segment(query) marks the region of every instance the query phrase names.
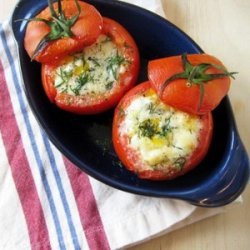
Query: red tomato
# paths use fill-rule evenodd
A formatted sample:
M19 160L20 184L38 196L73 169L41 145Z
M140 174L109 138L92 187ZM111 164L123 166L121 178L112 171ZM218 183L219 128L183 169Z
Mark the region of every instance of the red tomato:
M128 115L127 110L132 101L136 100L136 98L148 96L151 90L154 94L155 93L149 82L145 82L136 86L126 93L126 94L121 100L115 110L112 134L114 148L119 158L126 168L138 175L139 178L154 180L168 180L173 179L186 173L198 165L207 153L211 140L213 128L213 122L211 112L201 116L188 114L191 117L196 117L201 122L202 126L198 134L198 144L185 159L182 157L178 158L179 162L175 161L175 164L169 166L169 163L161 163L160 167L152 167L144 160L140 151L131 146L132 137L124 131L124 124L125 116ZM138 125L133 131L137 131L136 129L142 125ZM134 118L138 121L139 118ZM159 139L155 138L156 142ZM175 166L177 162L179 165ZM149 155L152 152L148 152Z
M58 62L54 65L50 64L46 64L42 65L42 82L46 93L51 102L53 102L60 108L70 112L81 114L94 114L102 112L115 106L126 92L135 84L138 75L140 62L138 49L134 40L125 28L113 20L107 18L103 18L104 24L102 33L110 38L119 50L123 57L129 62L126 67L124 72L119 75L118 82L110 89L103 94L96 94L90 95L88 94L75 96L68 93L59 93L54 86L55 78L55 71L57 67L61 65L70 58L69 56Z
M185 78L183 75L184 70L183 61L181 56L176 56L150 61L148 65L148 77L153 87L157 92L163 102L178 109L194 114L203 114L211 111L216 108L226 94L228 93L230 85L230 78L234 73L227 72L223 64L219 60L212 56L205 54L196 54L192 55L187 55L189 67L185 68L188 71ZM164 87L164 83L173 76L182 73L182 76L172 80ZM207 81L208 77L214 78ZM193 76L193 83L191 80Z
M49 42L34 59L42 63L51 63L53 60L64 57L70 53L75 52L83 48L84 46L92 44L94 42L101 32L103 21L101 16L99 12L91 5L84 2L78 1L81 9L80 14L78 18L74 24L70 29L73 34L73 37L63 37ZM24 46L31 59L37 47L40 42L52 29L44 22L40 21L30 21L27 26L26 32L24 40ZM62 1L62 9L67 20L75 16L78 12L78 10L75 1L71 0L66 1ZM48 7L37 15L36 18L41 18L47 20L51 20L51 13L49 7ZM58 9L58 3L53 4L55 11L59 10Z

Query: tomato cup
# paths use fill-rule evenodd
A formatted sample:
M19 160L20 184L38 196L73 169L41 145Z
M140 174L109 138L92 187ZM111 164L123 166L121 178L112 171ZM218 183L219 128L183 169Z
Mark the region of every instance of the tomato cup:
M190 152L186 155L181 155L184 149L175 150L176 157L173 157L174 160L170 161L167 154L172 147L178 148L172 141L172 136L178 137L177 133L182 132L182 130L178 130L174 135L173 131L177 129L174 125L170 125L170 116L175 113L181 112L171 108L171 115L165 119L166 121L160 130L159 125L155 125L155 121L159 120L159 116L164 116L163 112L158 116L154 116L155 109L151 104L153 103L148 104L148 100L140 99L140 102L144 102L150 108L148 117L146 114L141 115L144 107L141 107L137 114L135 109L130 109L130 112L134 112L136 122L141 119L140 123L136 124L134 129L138 135L137 137L150 137L145 143L149 144L150 150L146 151L146 154L150 154L155 151L155 145L162 143L160 146L165 143L174 144L170 147L166 147L166 152L159 152L162 154L166 154L162 161L154 165L147 163L140 150L132 146L135 136L131 136L131 130L127 133L123 131L125 126L123 121L126 119L128 107L136 104L130 104L137 98L148 96L150 91L155 93L149 82L145 82L136 86L128 92L121 100L116 108L113 123L113 144L118 157L127 169L135 173L139 178L153 180L171 180L188 172L197 166L207 154L211 142L213 127L213 120L210 112L205 115L197 116L181 113L181 117L186 116L190 119L198 119L201 126L197 133L197 142ZM151 124L147 123L147 130L145 133L145 122L149 121L150 115L154 117ZM161 104L160 112L167 105ZM128 121L128 126L132 126L132 122ZM164 128L166 133L162 136L163 132L162 128ZM164 136L169 138L163 139ZM180 126L184 126L184 124L180 124ZM165 127L169 125L169 129ZM140 131L143 127L144 131ZM151 143L153 139L155 142ZM168 136L168 131L170 135Z
M102 34L108 37L115 45L120 54L107 59L114 62L120 61L124 61L123 71L117 76L116 83L111 87L106 88L106 91L99 93L84 93L75 95L63 92L58 92L55 86L56 69L62 65L68 60L68 56L52 64L42 64L42 81L45 92L51 102L56 104L60 108L67 111L79 114L95 114L103 112L114 107L122 97L136 82L138 76L140 65L139 51L133 38L122 25L111 19L107 18L104 18ZM113 68L108 65L103 69L104 71L108 68ZM105 78L103 84L107 84ZM98 61L93 63L98 64ZM100 68L100 65L95 66Z

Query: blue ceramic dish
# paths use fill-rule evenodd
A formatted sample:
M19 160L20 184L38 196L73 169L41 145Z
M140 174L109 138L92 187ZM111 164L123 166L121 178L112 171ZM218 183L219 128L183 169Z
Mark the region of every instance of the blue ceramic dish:
M31 107L40 124L56 147L77 166L91 176L113 187L132 193L156 197L164 197L180 199L199 206L213 207L220 206L230 203L242 193L249 179L249 160L238 134L229 100L227 96L213 113L214 123L214 133L210 149L206 157L196 169L186 175L171 181L154 182L139 179L122 166L113 149L111 139L111 127L113 114L112 110L101 115L89 116L78 116L61 111L49 102L42 87L40 77L40 64L30 61L23 47L23 40L26 26L26 22L14 22L14 20L32 17L47 5L47 0L20 0L13 13L12 22L13 32L18 43L21 70L27 97ZM136 41L140 50L142 64L139 82L147 79L147 61L152 59L185 53L202 53L201 48L191 39L174 25L162 18L141 8L117 1L93 0L89 2L100 11L102 15L115 19L127 28Z

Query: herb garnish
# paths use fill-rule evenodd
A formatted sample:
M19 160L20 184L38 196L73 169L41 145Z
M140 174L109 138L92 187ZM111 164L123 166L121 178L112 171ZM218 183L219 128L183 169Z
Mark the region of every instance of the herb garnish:
M160 128L158 123L151 119L147 119L140 123L138 127L139 129L139 135L145 137L147 137L151 139L153 136L158 135L162 137L166 137L168 134L172 132L173 127L170 126L170 120L171 122L172 113L167 119L166 117L165 123Z
M173 127L170 126L170 120L171 122L172 113L171 116L170 116L165 120L165 124L161 127L160 136L165 136L172 131Z
M105 86L106 90L111 90L113 86L114 82L112 81L108 82Z
M73 71L68 71L64 70L61 68L60 67L60 72L56 74L61 78L62 82L54 86L57 88L68 82L71 77L72 77L73 73Z
M97 59L93 57L88 57L88 60L93 62L95 66L100 67L101 66Z
M151 101L148 105L149 114L152 114L156 112L156 105L154 105Z
M151 119L148 119L144 120L141 124L140 122L138 129L139 127L139 135L145 137L147 137L151 139L154 135L158 133L158 128L157 124L155 124Z
M77 85L73 87L71 85L70 89L74 92L75 95L79 95L80 93L81 88L88 82L90 81L90 76L88 74L82 73L84 74L79 75L76 80Z
M116 81L117 79L117 71L120 66L125 63L126 60L125 59L123 56L119 55L118 50L117 50L115 55L111 57L107 58L107 64L108 62L107 68L106 66L107 71L111 72L111 73Z

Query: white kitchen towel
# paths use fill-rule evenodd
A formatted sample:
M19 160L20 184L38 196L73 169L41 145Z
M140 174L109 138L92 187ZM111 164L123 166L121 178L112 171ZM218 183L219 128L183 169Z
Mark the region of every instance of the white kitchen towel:
M0 223L0 249L14 250L41 249L84 249L99 250L124 248L138 243L214 214L221 212L225 208L209 209L198 208L184 202L171 199L162 199L139 196L120 191L101 183L82 172L69 161L53 146L39 126L31 111L24 93L18 62L17 49L10 28L9 22L0 25ZM132 2L150 8L150 10L163 12L159 1L137 1Z
M123 2L125 2L136 5L140 7L146 8L146 9L159 15L163 17L166 17L164 12L163 9L161 0L123 0Z

